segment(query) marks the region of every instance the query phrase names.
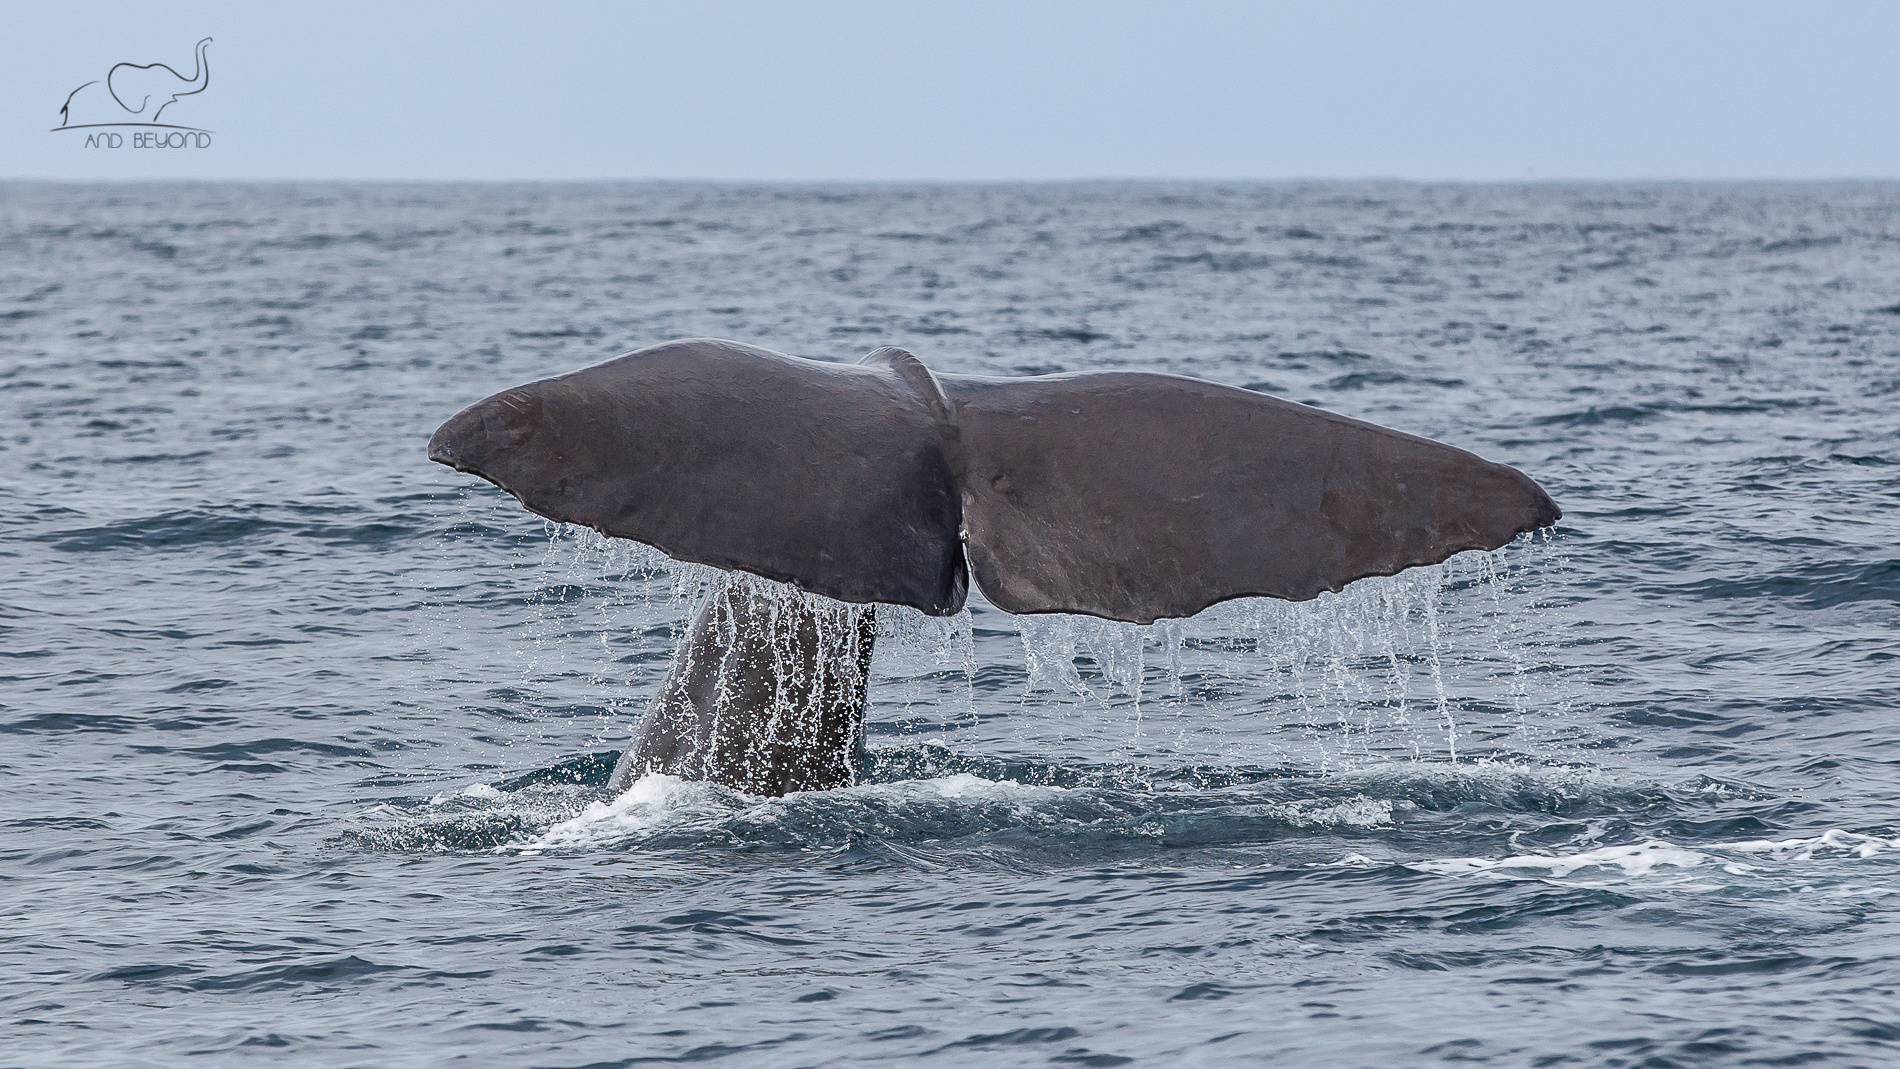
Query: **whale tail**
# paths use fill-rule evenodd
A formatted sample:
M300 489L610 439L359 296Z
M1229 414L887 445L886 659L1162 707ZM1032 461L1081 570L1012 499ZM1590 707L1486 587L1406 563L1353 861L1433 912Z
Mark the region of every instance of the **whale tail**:
M1188 616L1223 600L1251 595L1303 601L1362 578L1438 562L1465 549L1493 549L1561 517L1550 497L1523 473L1451 446L1243 389L1163 373L1097 372L1018 378L935 375L903 349L881 349L854 366L807 360L732 342L698 339L655 345L583 370L498 393L449 419L429 442L430 458L493 481L538 515L650 544L678 559L752 573L849 603L895 603L943 616L963 607L970 575L996 606L1015 613L1070 612L1139 623Z

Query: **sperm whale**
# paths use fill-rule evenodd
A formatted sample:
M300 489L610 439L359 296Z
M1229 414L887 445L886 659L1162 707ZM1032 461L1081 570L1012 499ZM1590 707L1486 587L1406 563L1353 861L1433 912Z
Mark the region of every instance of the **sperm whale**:
M587 368L499 392L455 414L430 438L428 458L495 483L536 515L648 544L677 559L731 571L696 615L612 780L616 789L656 771L768 795L849 785L857 774L877 604L906 605L936 616L960 612L972 577L992 603L1010 613L1077 613L1136 623L1190 616L1218 602L1251 595L1303 601L1361 579L1439 562L1462 550L1497 548L1562 516L1548 494L1524 473L1448 445L1241 388L1160 372L1101 371L1015 378L937 375L906 349L879 348L854 365L811 360L727 340L687 339L650 346ZM798 597L772 597L746 575L792 585Z

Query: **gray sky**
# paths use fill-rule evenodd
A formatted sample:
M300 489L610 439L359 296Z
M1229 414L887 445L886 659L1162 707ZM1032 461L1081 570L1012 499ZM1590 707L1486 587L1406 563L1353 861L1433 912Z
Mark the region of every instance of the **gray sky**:
M1900 2L1714 2L1120 3L924 2L451 4L327 2L13 5L5 19L8 61L0 71L0 175L18 177L953 179L1401 177L1410 179L1900 177ZM48 133L69 91L120 63L164 63L190 75L193 43L209 35L210 86L169 106L164 119L215 131L207 149L87 149L79 132Z

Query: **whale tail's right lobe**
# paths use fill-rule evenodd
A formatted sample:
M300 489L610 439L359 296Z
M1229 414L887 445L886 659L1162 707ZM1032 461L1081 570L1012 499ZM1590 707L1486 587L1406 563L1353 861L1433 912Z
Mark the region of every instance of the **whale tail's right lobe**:
M994 604L1013 613L1073 612L1142 623L1193 614L1219 601L1251 595L1302 601L1360 579L1441 561L1464 549L1493 549L1560 518L1547 493L1523 473L1451 446L1258 393L1184 377L1145 373L1105 372L1015 380L943 378L961 433L966 468L961 481L970 565L977 583Z

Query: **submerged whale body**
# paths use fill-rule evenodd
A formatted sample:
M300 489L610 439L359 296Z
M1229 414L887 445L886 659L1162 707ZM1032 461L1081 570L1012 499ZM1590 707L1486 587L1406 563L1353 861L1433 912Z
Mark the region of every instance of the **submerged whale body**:
M613 780L617 788L652 770L768 794L848 785L856 771L873 634L869 606L885 602L946 616L962 609L971 576L996 606L1012 613L1079 613L1144 624L1249 595L1301 601L1356 581L1503 545L1562 516L1547 494L1525 474L1451 446L1243 389L1170 374L1106 371L1017 378L936 375L905 349L880 348L853 366L808 360L734 342L694 338L657 345L575 372L501 392L453 416L429 441L429 458L496 483L537 515L653 545L674 558L779 581L841 603L772 597L736 578L720 586L698 614Z

